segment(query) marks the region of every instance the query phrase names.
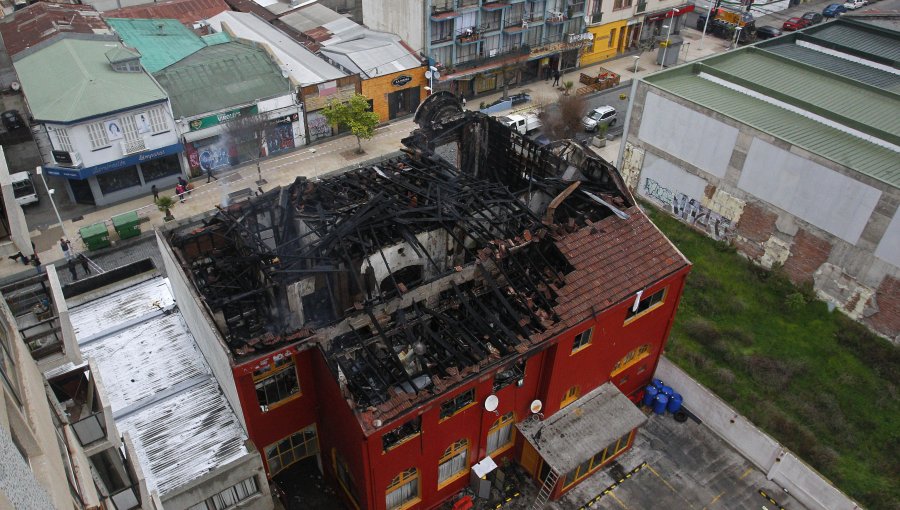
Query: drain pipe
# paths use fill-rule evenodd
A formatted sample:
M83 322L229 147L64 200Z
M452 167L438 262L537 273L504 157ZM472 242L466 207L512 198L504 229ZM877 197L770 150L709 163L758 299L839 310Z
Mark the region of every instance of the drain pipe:
M616 167L621 174L627 137L629 132L632 116L633 107L639 78L635 76L632 80L631 90L630 93L623 130L622 140L620 144L619 153L617 158Z

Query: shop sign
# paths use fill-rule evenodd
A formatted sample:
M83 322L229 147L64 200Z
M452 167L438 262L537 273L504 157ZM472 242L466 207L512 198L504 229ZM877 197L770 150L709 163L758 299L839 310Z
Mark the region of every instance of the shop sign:
M221 113L193 120L189 122L190 131L196 131L234 120L241 117L254 115L258 113L258 108L256 104L251 106Z
M590 32L578 34L568 34L568 42L573 43L583 41L590 41L594 39L594 34Z
M400 87L405 85L412 81L412 77L408 75L401 75L392 80L392 85L396 87Z
M659 12L647 15L645 19L645 23L651 23L665 19L683 15L694 10L694 5L687 4L661 12ZM678 12L675 12L676 8Z
M168 146L136 154L123 158L93 166L78 169L47 166L42 167L48 175L59 176L71 179L77 179L82 180L91 176L105 173L117 170L169 155L180 153L183 149L183 145L179 143Z

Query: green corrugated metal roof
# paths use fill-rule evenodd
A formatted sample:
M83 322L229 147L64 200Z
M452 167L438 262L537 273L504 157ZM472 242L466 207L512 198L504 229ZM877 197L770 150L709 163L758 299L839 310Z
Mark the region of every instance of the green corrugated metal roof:
M831 160L896 187L900 187L900 154L890 149L880 146L785 109L715 83L691 73L690 69L682 68L657 74L646 80L659 88L716 111Z
M222 31L224 32L219 32L202 36L202 39L206 45L211 46L213 45L226 43L232 41L232 38L227 34L229 33Z
M856 81L896 93L900 93L900 75L869 66L830 54L817 51L788 42L782 42L778 42L771 45L759 45L760 48L773 53Z
M900 39L895 32L872 26L868 28L864 22L856 22L849 20L839 20L805 30L804 34L818 40L839 45L896 62L900 61Z
M837 116L845 117L882 132L873 134L882 138L887 134L900 135L900 101L896 94L866 87L838 76L786 60L753 48L748 48L743 51L730 53L724 57L707 61L713 68L750 83L749 88L756 90L762 87L769 89L776 99L793 104L806 103L807 108L813 113L839 120Z
M192 54L206 46L202 39L175 19L106 19L107 24L113 28L125 44L138 50L142 54L141 63L152 74Z
M287 94L289 89L289 81L282 76L280 69L263 50L252 45L234 41L207 47L153 75L168 93L176 117L186 117L223 110L262 99Z
M54 122L70 122L136 106L166 100L166 95L146 72L114 72L106 55L111 49L121 48L121 44L109 41L73 39L66 38L38 50L16 61L14 65L26 96L33 116L36 120Z

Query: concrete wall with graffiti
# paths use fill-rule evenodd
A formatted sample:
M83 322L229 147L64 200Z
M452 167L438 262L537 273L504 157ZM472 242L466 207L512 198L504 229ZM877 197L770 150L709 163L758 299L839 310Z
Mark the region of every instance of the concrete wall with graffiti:
M745 256L766 267L781 267L794 282L812 282L820 297L900 344L900 189L871 178L640 81L635 95L620 170L628 186L639 196L713 238L734 245Z

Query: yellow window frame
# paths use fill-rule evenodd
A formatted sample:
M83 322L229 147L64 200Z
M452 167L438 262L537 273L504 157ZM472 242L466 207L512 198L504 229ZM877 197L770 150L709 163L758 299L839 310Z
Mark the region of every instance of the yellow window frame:
M332 460L335 477L336 477L345 494L352 504L355 510L360 510L360 508L355 497L345 483L343 479L339 474L338 465L339 464L337 455L336 448L332 448L331 452L332 454ZM348 476L351 476L349 468L343 458L340 458L340 464L344 471L348 473Z
M385 501L388 495L413 480L419 479L419 474L417 468L411 467L394 477L389 484L385 493ZM417 484L416 497L400 505L399 507L389 508L386 510L404 510L418 504L421 500L421 483Z
M474 406L477 403L475 389L471 387L471 389L461 393L454 397L443 403L446 403L455 400L460 397L468 393L472 393L472 401L448 415L439 419L439 423L443 422L450 419L464 411ZM439 406L439 414L441 410Z
M496 420L489 430L488 437L508 425L511 425L515 420L515 412L509 412ZM508 442L502 445L500 445L494 450L486 453L489 455L497 455L503 453L515 444L515 426L511 426L510 436Z
M560 409L562 409L569 405L578 399L580 395L580 386L576 385L569 388L565 394L562 400L560 405Z
M564 482L563 490L568 489L590 475L626 448L632 438L633 430L629 432L593 456L591 457L589 467L582 472L581 468L584 463L576 467L576 476L567 485L565 482L568 473L563 475ZM600 456L599 462L597 457Z
M652 349L652 345L648 343L640 345L636 348L631 350L616 363L609 377L614 377L620 373L630 368L642 360L649 356Z
M573 347L570 355L573 355L587 348L592 344L593 338L593 327L592 327L578 334L575 338L573 342ZM582 338L586 334L588 340L580 345L576 345L581 337Z
M467 437L456 441L447 448L439 460L439 467L459 455L460 453L465 452L465 462L462 468L442 482L439 481L438 486L439 490L466 475L469 471L469 459L468 455L469 443Z
M628 318L626 312L626 319L622 325L627 325L650 313L651 312L664 305L668 296L668 286L660 291L657 291L645 298L646 299L650 299L660 292L662 292L662 296L660 297L659 301L646 309Z
M299 375L296 370L296 364L293 358L290 354L286 354L283 358L277 362L273 362L267 369L254 371L252 377L254 386L261 381L273 377L282 372L292 369L294 370L294 376L297 382L297 392L290 395L276 402L267 405L267 412L270 411L302 396L303 392L299 379Z
M273 447L275 448L275 455L279 458L280 469L274 473L270 471L270 475L272 476L299 461L310 457L319 453L318 435L316 425L314 424L286 436L265 447L263 451L267 463L271 470L271 464L269 458L268 450ZM310 451L309 444L315 444L314 453L305 455L304 457L298 458L293 452L299 444L304 444L306 453ZM283 457L289 450L293 458L288 464L283 464ZM282 451L280 447L285 440L289 441L289 446L288 450ZM305 432L311 431L314 437L307 440ZM294 437L300 435L302 440L295 443Z

